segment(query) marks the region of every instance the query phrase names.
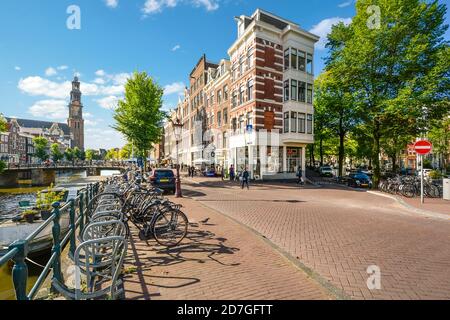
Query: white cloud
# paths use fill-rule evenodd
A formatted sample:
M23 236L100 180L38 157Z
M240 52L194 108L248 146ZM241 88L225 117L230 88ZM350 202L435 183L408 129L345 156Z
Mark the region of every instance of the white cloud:
M100 77L102 77L106 75L105 71L103 70L99 70L95 72L96 75Z
M68 66L64 65L60 65L62 66L58 66L57 69L58 70L62 71L63 70L67 70L68 68Z
M153 14L162 12L164 8L173 8L177 6L182 0L146 0L142 9L143 14L144 12L144 17L148 16L149 14ZM219 7L218 0L187 0L183 1L195 7L204 7L208 11L216 11Z
M63 99L69 96L71 89L71 81L57 82L53 81L37 76L32 76L20 80L17 87L24 93L34 96L45 96L51 98ZM93 83L86 82L82 82L81 89L84 96L102 96L121 95L124 91L124 84L126 81L127 75L126 73L109 76L112 83L109 85L102 84L97 82Z
M164 94L166 95L177 94L181 95L184 94L185 86L186 85L182 82L176 82L165 86L164 89Z
M99 127L92 128L90 127L85 130L86 135L90 137L86 141L86 145L87 149L98 149L100 148L105 149L109 149L117 147L119 148L123 147L126 143L126 141L122 135L118 132L110 128L97 128Z
M37 102L29 108L28 112L35 117L46 118L52 120L62 120L68 118L68 113L67 102L64 100L42 100Z
M51 67L50 67L46 69L45 72L46 76L53 76L57 74L57 72L55 68Z
M181 47L181 46L177 44L178 45L176 45L170 50L174 52L175 51L179 50Z
M52 98L62 99L67 98L71 90L71 82L67 81L60 83L55 82L42 78L38 76L28 77L24 79L20 79L18 84L18 88L23 92L33 96L46 96Z
M102 108L110 110L114 110L117 106L118 102L121 98L120 98L116 96L108 96L103 98L95 100Z
M203 6L208 11L214 11L218 9L219 8L219 4L214 0L193 0L194 5L198 7Z
M116 8L118 6L119 2L118 0L105 0L106 6L112 8Z
M14 69L17 71L21 71L21 67L17 66L16 65Z
M351 5L353 2L353 0L350 0L339 4L338 7L341 8L347 7Z
M314 26L313 27L310 31L312 33L318 36L320 36L320 40L319 41L316 45L317 50L321 50L325 49L325 46L327 42L327 37L330 32L331 32L332 26L340 22L342 22L346 25L350 24L352 20L352 18L333 17L333 18L324 19Z
M94 81L94 83L101 85L105 84L106 81L104 79L100 78L96 78Z

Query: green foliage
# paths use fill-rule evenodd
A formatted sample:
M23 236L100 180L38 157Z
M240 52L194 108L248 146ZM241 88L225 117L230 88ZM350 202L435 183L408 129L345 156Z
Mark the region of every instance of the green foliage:
M100 160L100 156L95 150L89 149L85 151L85 159L89 161L96 160Z
M77 147L76 146L73 150L73 154L74 160L82 160L83 156L83 152Z
M434 119L441 119L449 110L449 87L450 53L448 44L442 38L448 26L444 25L446 6L435 1L413 0L358 0L356 4L356 15L348 27L341 24L334 27L329 37L328 46L331 50L327 62L326 70L337 75L340 83L344 84L343 88L351 97L355 111L356 120L360 121L370 142L372 163L374 167L374 182L376 186L380 176L379 154L384 150L392 155L397 154L400 147L404 142L427 129L427 125ZM368 28L372 13L366 9L374 4L380 8L381 16L379 28Z
M50 146L50 150L51 156L53 161L56 162L61 161L59 160L63 159L64 155L60 150L59 145L56 143L55 143Z
M162 99L163 93L163 89L145 72L135 72L132 77L125 86L125 99L119 102L114 114L114 118L116 122L114 129L122 133L128 140L133 142L139 155L145 156L148 149L150 149L152 144L160 141L163 127L162 125L163 121L166 117L166 113L161 110L163 101Z
M440 172L437 170L432 170L434 171L430 171L429 176L432 179L441 179L443 177L441 173L442 172Z
M424 169L432 169L433 167L432 168L432 164L431 160L427 159L424 159L423 161L423 165Z
M120 150L118 149L111 149L107 151L105 158L105 160L119 160L120 158Z
M5 118L4 118L2 114L0 114L0 132L6 132L7 130L7 122Z
M35 137L33 140L33 142L35 150L35 156L41 160L42 161L44 161L48 159L49 157L47 150L48 146L48 142L49 143L47 139L43 137Z
M441 160L441 167L445 169L447 165L447 160L450 154L450 116L448 116L443 119L438 121L434 121L430 130L428 133L428 139L432 142L433 146L433 153L439 156Z
M120 151L120 159L130 159L132 155L132 145L131 143L127 143Z
M5 162L1 161L0 162L0 174L2 174L5 170L7 168L7 164Z
M71 148L67 148L64 153L64 157L65 157L67 161L73 161L74 159L74 150Z
M51 185L47 190L47 192L38 192L37 195L36 206L39 210L46 211L51 211L52 209L52 204L55 202L59 202L63 200L65 195L65 191L57 192L54 189L54 187L52 183Z

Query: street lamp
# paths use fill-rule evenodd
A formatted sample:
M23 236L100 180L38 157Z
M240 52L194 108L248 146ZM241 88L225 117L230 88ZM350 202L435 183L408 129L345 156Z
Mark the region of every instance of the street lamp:
M179 157L179 143L181 139L183 125L179 119L177 118L175 121L171 120L174 129L174 133L176 141L176 153L177 163L176 168L177 172L176 183L176 195L177 199L182 197L181 184L180 174Z

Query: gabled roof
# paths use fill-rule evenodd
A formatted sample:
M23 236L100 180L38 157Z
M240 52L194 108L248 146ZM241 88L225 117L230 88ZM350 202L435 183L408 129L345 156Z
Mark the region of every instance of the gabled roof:
M56 123L61 130L63 130L64 134L66 135L70 135L70 127L65 123L53 122L34 120L27 119L11 118L4 118L9 122L12 120L16 120L20 127L27 128L31 128L48 129L48 130Z

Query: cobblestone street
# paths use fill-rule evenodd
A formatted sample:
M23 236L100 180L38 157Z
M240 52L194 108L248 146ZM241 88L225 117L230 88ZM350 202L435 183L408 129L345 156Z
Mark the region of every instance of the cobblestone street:
M249 191L240 189L237 184L197 178L185 183L185 195L249 227L267 239L287 255L297 260L304 269L313 271L317 280L323 279L344 296L356 299L450 299L450 215L444 214L428 215L415 212L404 207L394 200L365 192L331 187L302 189L294 185L253 185ZM381 270L381 290L369 290L366 282L369 276L366 271L370 265L378 265Z

